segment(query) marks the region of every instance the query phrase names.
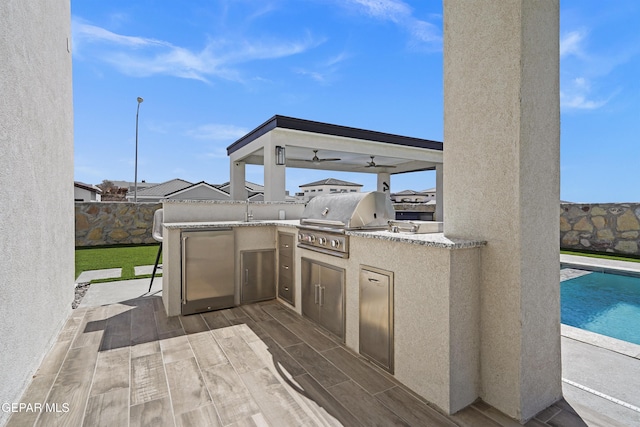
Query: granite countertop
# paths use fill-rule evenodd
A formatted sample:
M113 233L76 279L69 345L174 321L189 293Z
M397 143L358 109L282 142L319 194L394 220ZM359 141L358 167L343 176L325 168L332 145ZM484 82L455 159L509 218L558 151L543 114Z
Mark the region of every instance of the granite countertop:
M253 220L248 222L242 221L221 221L199 222L187 222L165 223L163 224L166 229L182 229L186 230L195 229L213 229L218 228L241 227L273 226L295 227L299 224L299 220Z
M209 204L232 205L247 205L247 202L243 200L203 200L181 199L163 199L159 202L170 204ZM297 204L304 205L304 202L294 201L251 201L249 205L295 205Z
M396 233L385 231L347 231L346 234L350 236L385 240L395 242L414 244L418 245L443 248L448 249L459 249L481 247L486 245L486 241L479 241L475 240L451 238L445 237L443 233L430 233L418 234Z
M387 231L347 231L345 235L356 237L368 238L384 240L395 242L412 244L449 249L460 249L486 246L486 241L480 241L464 239L458 239L445 237L443 233L408 234L402 233L394 233ZM280 226L295 228L299 225L299 220L255 220L249 222L237 221L184 222L166 223L163 226L168 229L180 229L184 230L226 228L241 227Z

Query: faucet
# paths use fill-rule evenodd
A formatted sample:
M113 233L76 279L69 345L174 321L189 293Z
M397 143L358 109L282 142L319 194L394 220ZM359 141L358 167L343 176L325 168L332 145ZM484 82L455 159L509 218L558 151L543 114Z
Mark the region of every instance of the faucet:
M245 218L245 222L250 222L252 219L253 221L253 215L252 211L249 210L249 200L247 200L246 203Z

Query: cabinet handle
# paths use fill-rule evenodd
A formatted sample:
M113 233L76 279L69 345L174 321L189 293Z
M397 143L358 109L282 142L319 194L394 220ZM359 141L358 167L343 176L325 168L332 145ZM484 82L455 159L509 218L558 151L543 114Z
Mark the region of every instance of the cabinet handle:
M286 291L289 291L289 287L284 287L285 292Z
M245 269L245 276L244 285L248 285L249 275L249 269Z
M289 269L289 266L285 265L283 265L284 269L287 270Z
M379 280L374 278L369 278L367 279L371 282L379 282Z
M321 285L317 284L313 286L315 287L314 291L314 303L317 304L319 303L319 296L320 286Z
M322 307L324 304L324 299L325 287L320 287L320 304L318 304Z

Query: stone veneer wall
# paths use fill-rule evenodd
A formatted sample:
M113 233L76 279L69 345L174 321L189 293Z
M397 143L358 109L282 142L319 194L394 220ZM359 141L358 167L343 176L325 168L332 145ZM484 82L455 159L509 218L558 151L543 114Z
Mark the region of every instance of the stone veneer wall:
M640 203L581 204L568 204L561 204L560 225L560 244L562 249L573 249L636 255L640 255Z
M76 202L75 207L75 246L79 247L130 244L146 244L157 243L152 237L153 214L156 210L163 207L161 203L98 202L97 202Z

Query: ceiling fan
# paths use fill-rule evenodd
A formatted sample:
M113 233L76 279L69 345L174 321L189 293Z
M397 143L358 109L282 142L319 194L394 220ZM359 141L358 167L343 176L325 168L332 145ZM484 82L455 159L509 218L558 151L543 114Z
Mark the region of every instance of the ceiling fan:
M372 155L371 157L370 155L371 161L367 162L366 168L377 168L375 167L382 168L394 168L397 166L393 165L388 165L376 164L374 160L374 157L376 157Z
M309 159L304 161L309 162L311 162L315 164L318 164L322 162L331 161L338 161L342 159L338 158L319 158L317 155L318 150L313 150L314 154L313 158L309 160Z

